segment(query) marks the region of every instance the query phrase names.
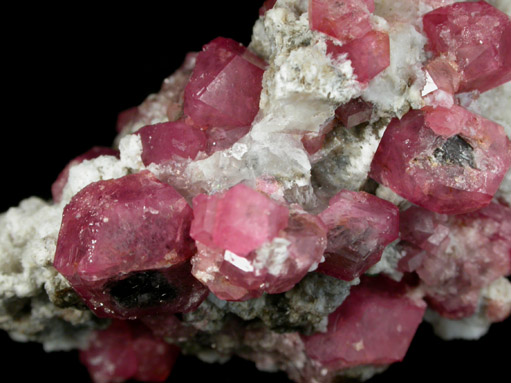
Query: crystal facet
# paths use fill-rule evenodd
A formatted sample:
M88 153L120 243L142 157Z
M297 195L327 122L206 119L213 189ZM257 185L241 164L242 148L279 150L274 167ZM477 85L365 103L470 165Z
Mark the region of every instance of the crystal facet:
M98 182L91 184L78 193L65 208L54 263L55 268L67 278L73 287L96 315L105 317L132 318L148 313L189 311L197 307L206 294L204 287L190 275L190 266L188 261L194 252L194 245L188 234L193 212L184 199L169 185L161 183L150 173L146 171L118 179Z
M491 5L483 1L458 3L439 8L434 10L423 17L424 30L429 40L429 48L437 55L445 55L458 64L462 78L460 86L460 93L475 90L482 92L489 90L511 80L511 20L509 16Z
M459 106L454 106L450 109L441 107L410 111L400 120L396 118L389 125L374 157L371 167L371 177L390 188L403 197L420 206L439 213L456 214L471 212L488 205L498 188L511 164L511 144L502 127Z
M396 206L384 200L364 192L355 192L343 190L331 199L328 208L322 212L319 216L328 228L328 242L325 254L326 261L319 265L318 271L337 278L350 281L359 276L380 260L384 248L399 236L399 211Z
M192 119L194 124L203 127L241 127L250 125L259 109L259 99L262 87L262 77L265 66L264 61L260 59L241 45L233 40L224 38L218 38L204 46L202 52L199 53L193 73L185 89L184 98L184 113Z

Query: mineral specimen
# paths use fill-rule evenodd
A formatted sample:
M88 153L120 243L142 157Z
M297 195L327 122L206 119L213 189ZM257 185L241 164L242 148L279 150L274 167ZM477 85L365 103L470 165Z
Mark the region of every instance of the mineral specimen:
M285 371L291 380L302 383L328 383L353 379L366 380L404 358L423 317L442 339L477 339L486 333L492 323L503 321L511 314L511 144L511 39L511 4L502 0L467 2L451 0L270 0L256 6L252 41L246 46L225 37L204 40L202 50L186 55L183 65L140 105L119 114L114 148L96 147L68 163L52 186L52 202L31 197L0 216L0 326L16 340L41 342L47 350L80 349L80 358L95 383L167 380L180 351L208 362L224 362L236 355L252 361L263 371ZM194 19L185 29L197 29L201 23Z

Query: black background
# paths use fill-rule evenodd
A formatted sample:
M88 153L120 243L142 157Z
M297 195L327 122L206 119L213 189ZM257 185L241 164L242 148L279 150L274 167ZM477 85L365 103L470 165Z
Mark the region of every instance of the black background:
M250 41L251 27L257 18L261 0L170 3L167 7L152 5L120 5L115 10L91 5L67 7L26 5L2 14L3 77L2 92L4 99L1 114L1 211L32 195L50 198L50 185L69 160L96 145L109 146L115 136L115 123L118 112L140 103L149 93L158 91L162 80L177 68L188 51L196 50L217 36L231 37L245 44ZM393 365L385 374L375 378L370 382L471 381L499 382L509 381L511 346L511 321L494 325L488 335L478 342L444 342L434 337L429 325L422 324L404 362ZM11 342L5 333L0 331L1 380L7 382L89 382L87 371L79 364L76 352L45 354L39 344L23 344ZM242 382L289 382L284 374L266 374L258 372L251 363L236 359L222 366L202 363L191 357L181 356L168 381L175 383L209 380L227 383Z

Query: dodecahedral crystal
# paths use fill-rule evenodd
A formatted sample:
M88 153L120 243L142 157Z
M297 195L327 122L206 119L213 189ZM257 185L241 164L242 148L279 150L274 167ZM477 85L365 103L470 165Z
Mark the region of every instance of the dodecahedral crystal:
M381 141L371 166L371 175L376 181L389 187L397 193L415 204L436 212L448 214L456 214L474 211L489 204L511 164L511 144L502 127L459 106L454 106L449 109L441 107L410 111L400 120L396 118L389 125Z
M348 298L334 313L330 314L328 322L328 330L324 333L318 333L304 339L307 355L327 368L333 371L363 365L386 365L403 359L417 328L421 321L426 307L424 301L407 295L407 289L405 285L400 285L383 277L372 278L366 277L359 286L353 287Z
M67 278L73 287L96 315L105 317L132 318L148 313L189 311L197 307L204 298L206 292L202 285L191 276L189 261L194 251L194 245L188 234L193 212L185 200L169 185L161 183L150 173L146 171L113 180L101 181L91 184L75 195L64 211L54 263L55 268Z
M185 89L184 97L184 113L192 119L194 124L205 127L219 126L224 127L240 127L250 125L259 109L259 99L262 87L262 77L265 65L264 61L259 58L238 43L230 39L218 38L204 46L202 52L199 53L193 73Z
M334 277L349 281L359 276L380 260L384 248L399 236L399 211L396 206L384 200L364 192L356 192L343 190L331 199L328 208L322 212L319 216L328 228L328 242L325 254L326 261L319 265L318 271Z
M244 185L240 184L223 193L209 196L199 195L194 200L194 219L191 230L191 235L197 242L198 252L193 259L193 274L210 288L219 298L229 300L243 300L259 296L264 292L275 293L289 290L306 274L308 270L320 261L326 242L326 229L319 219L296 207L291 206L291 211L263 194Z
M437 55L443 55L457 63L462 77L460 92L465 92L475 90L482 92L489 90L511 80L511 20L509 16L484 1L458 3L439 8L427 14L423 18L424 30L429 40L429 48Z
M406 255L399 263L404 271L415 271L423 282L429 304L442 315L451 318L461 318L474 314L478 305L481 289L500 277L511 273L511 208L493 202L488 206L474 213L450 216L434 213L418 207L412 207L401 214L401 231L402 247Z
M170 344L152 335L150 331L141 324L136 322L115 320L107 329L94 332L86 349L80 351L80 359L87 368L94 382L98 383L121 382L131 378L144 382L165 382L180 351L178 347Z

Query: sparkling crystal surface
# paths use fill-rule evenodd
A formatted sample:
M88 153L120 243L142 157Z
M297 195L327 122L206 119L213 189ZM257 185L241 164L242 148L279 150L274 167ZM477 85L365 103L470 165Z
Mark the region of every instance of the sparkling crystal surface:
M423 17L424 30L429 40L429 47L437 55L444 55L458 64L462 78L460 86L460 93L475 90L482 92L489 90L511 80L511 20L509 16L491 5L483 1L457 3L436 9Z

